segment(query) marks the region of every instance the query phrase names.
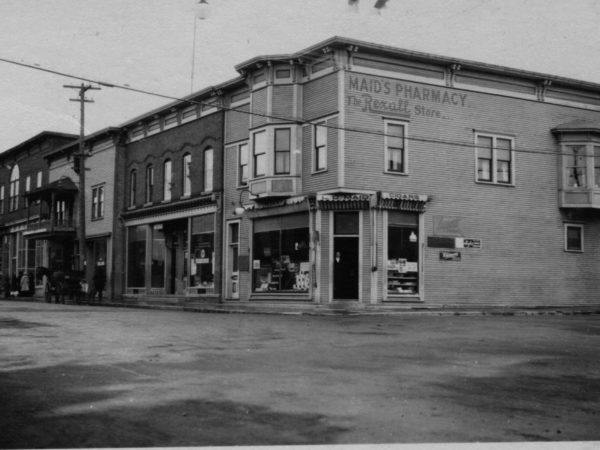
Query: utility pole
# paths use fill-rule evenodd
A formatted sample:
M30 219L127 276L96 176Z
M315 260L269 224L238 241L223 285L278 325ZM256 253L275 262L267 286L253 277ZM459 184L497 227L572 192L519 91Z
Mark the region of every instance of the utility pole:
M79 98L75 99L70 99L70 101L75 101L80 103L80 125L79 148L78 153L74 159L74 169L79 175L79 240L79 270L85 271L85 238L86 234L85 211L85 161L84 140L85 134L84 130L85 118L85 103L93 103L93 99L85 99L85 93L89 90L100 90L100 88L89 85L84 85L83 82L80 86L68 85L63 85L64 88L79 89Z

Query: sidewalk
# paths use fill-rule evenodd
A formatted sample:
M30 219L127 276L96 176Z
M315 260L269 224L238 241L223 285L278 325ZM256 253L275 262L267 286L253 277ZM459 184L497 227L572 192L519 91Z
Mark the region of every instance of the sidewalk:
M495 316L502 315L506 316L535 315L595 315L600 314L600 303L596 306L567 306L529 307L500 306L494 307L487 306L479 308L471 307L449 307L445 308L429 307L425 304L406 304L366 305L356 302L338 302L330 304L322 304L291 302L262 301L250 302L227 301L223 302L207 302L181 297L147 297L134 300L116 300L104 299L100 302L96 299L90 301L86 300L81 303L96 306L117 307L209 313L239 313L262 314L303 315L325 316L330 315L394 315L417 314L440 315L488 315ZM17 298L0 299L8 301L12 300L32 302L45 302L42 298L17 297ZM66 299L66 304L74 304L73 300Z

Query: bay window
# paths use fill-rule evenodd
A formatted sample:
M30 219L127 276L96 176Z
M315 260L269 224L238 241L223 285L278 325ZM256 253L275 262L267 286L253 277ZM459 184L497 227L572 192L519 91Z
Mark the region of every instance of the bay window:
M267 144L266 135L266 131L261 131L253 135L253 171L254 177L260 177L266 175Z
M274 130L275 134L274 139L275 165L275 174L290 174L290 162L291 140L291 130L288 128L279 128Z

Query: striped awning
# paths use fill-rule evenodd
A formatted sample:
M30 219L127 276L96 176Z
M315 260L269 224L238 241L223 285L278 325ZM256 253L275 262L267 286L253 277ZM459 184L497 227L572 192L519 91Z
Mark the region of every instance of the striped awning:
M427 195L396 193L379 192L378 195L377 207L381 209L397 210L421 213L425 211L427 202L431 199Z
M317 194L317 200L318 208L322 210L361 210L368 209L373 205L374 194L358 193L336 193L334 194Z

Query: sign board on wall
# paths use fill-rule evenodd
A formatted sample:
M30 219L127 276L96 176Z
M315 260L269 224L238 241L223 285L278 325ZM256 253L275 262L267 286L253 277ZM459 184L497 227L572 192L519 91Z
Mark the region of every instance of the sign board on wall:
M440 257L440 260L445 261L460 261L461 259L461 252L453 251L443 251L439 253Z
M465 238L463 240L463 247L466 248L475 248L479 249L483 246L482 245L481 239Z

